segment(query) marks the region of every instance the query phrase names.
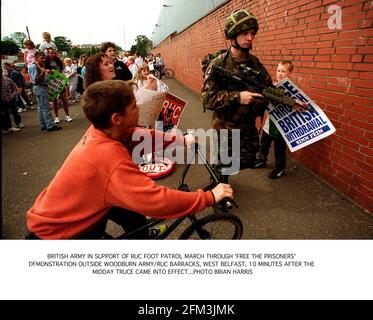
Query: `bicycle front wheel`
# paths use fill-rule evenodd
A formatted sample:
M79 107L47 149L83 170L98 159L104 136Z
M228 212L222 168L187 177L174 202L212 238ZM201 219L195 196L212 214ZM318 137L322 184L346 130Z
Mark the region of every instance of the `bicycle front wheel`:
M243 225L241 220L236 216L232 214L228 213L217 213L205 217L199 220L198 219L198 223L190 225L181 235L179 239L204 239L208 240L229 239L241 239L243 232Z
M173 78L174 74L173 70L171 69L165 69L164 73L166 78L168 79Z
M154 76L159 79L161 75L160 71L156 69L154 71Z

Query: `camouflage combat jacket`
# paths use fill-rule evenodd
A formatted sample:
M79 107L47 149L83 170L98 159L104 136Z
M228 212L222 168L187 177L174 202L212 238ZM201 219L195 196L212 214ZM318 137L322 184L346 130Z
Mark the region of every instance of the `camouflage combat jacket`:
M210 78L211 69L212 65L218 65L240 76L240 71L239 67L242 63L251 68L261 72L257 78L258 83L262 85L271 86L272 82L270 75L258 58L253 55L249 54L247 61L238 62L233 59L230 50L225 53L221 54L211 61L206 71L205 75L204 84L202 89L203 107L213 111L213 127L217 129L225 128L230 129L252 129L255 124L255 118L263 113L269 103L264 100L257 99L249 105L244 105L240 104L239 91L229 91L225 88L224 83L219 83Z

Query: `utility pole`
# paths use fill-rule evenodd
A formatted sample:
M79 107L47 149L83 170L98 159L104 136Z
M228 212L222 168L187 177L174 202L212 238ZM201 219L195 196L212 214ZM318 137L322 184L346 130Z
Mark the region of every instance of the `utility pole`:
M125 31L125 27L123 24L122 28L123 26L123 36L124 46L124 50L127 50L126 45L126 38Z

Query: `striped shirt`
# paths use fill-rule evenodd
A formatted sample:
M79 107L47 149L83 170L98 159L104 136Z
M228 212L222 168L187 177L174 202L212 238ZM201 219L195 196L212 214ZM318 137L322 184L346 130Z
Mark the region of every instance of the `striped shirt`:
M1 100L5 102L8 102L12 100L17 97L18 94L17 87L13 80L4 75L2 75L2 80L1 87L2 85L1 96Z

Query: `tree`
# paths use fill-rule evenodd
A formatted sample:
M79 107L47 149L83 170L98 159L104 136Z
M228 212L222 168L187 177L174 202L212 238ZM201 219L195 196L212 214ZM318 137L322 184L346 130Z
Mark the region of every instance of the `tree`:
M1 41L1 54L8 55L13 55L18 53L20 48L19 47L15 41L10 39L7 37L5 37L4 40Z
M72 42L65 37L61 36L58 36L53 39L55 40L53 40L56 45L59 52L65 51L68 52L71 50L72 46Z
M73 48L68 52L68 56L72 58L79 58L79 56L84 52L79 48Z
M133 44L130 51L133 52L140 52L140 53L142 57L146 57L147 55L150 51L152 47L152 41L149 39L144 35L140 35L136 37L135 42L136 42L134 46Z
M10 35L10 38L21 48L23 47L23 43L24 41L27 37L25 33L23 32L15 32Z
M87 53L88 51L88 55L92 55L97 53L101 51L97 48L98 47L92 46L88 49Z

